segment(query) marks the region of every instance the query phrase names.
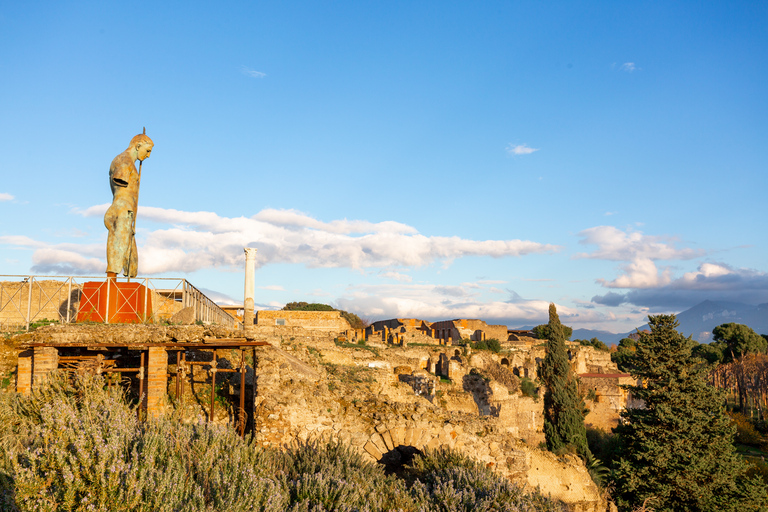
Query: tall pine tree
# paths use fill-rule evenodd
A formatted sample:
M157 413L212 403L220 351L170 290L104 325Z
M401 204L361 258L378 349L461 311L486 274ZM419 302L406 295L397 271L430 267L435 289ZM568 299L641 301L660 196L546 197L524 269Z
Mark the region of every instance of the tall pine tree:
M645 501L657 512L736 511L768 511L765 488L758 481L745 479L746 464L736 452L733 443L735 428L724 409L724 395L707 382L708 365L702 360L691 356L695 342L676 331L678 324L674 315L649 316L650 333L641 333L634 355L630 355L627 367L634 377L642 380L642 385L630 387L633 397L644 401L644 407L629 409L622 413L623 423L616 429L620 442L619 463L616 472L617 498L620 505L629 509Z
M546 388L544 399L544 429L547 447L550 451L557 452L572 449L586 461L590 454L587 443L583 412L586 407L579 393L577 380L570 367L565 344L565 334L554 304L550 304L549 309L548 338L546 348L546 355L540 367L540 376Z

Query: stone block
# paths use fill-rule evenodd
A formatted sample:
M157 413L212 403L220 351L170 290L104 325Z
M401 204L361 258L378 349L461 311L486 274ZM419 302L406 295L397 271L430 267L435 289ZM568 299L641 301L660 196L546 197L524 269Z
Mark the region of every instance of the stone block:
M396 447L391 436L390 431L386 431L381 435L388 449L388 450L392 450Z
M393 443L395 447L405 445L405 429L404 426L389 430L392 437Z
M420 428L414 428L412 436L411 446L413 446L419 449L423 448L423 444L421 439L424 434L424 430Z
M413 437L414 429L411 427L409 427L405 429L405 433L403 443L403 445L407 446L411 446L413 441Z
M378 449L381 454L386 453L390 450L387 447L380 434L375 433L370 437L370 442Z
M195 308L190 306L182 309L173 315L170 319L170 323L175 324L190 325L195 323Z
M373 457L376 461L380 460L383 454L380 451L375 444L369 441L364 445L364 450Z

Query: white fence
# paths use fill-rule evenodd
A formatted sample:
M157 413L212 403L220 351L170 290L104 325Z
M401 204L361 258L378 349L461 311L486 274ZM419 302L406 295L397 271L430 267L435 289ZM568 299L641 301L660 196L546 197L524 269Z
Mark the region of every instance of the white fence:
M6 332L19 329L29 329L30 323L45 320L52 320L64 323L75 323L79 311L95 305L86 303L91 299L83 296L82 289L87 282L102 287L109 303L109 293L121 292L115 287L105 286L108 277L70 276L0 275L0 331ZM196 322L237 327L240 323L187 281L179 278L114 278L117 283L131 282L143 285L146 291L135 304L125 301L121 302L123 309L128 308L145 323L170 322L173 315L186 308ZM106 314L103 320L106 324L111 318Z

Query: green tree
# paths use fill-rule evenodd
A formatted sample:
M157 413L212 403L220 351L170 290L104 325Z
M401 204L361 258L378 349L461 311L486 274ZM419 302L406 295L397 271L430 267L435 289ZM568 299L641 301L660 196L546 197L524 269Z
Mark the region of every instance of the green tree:
M746 325L734 323L726 323L714 328L713 331L713 338L716 343L720 342L724 343L726 347L723 351L723 362L729 362L737 358L742 355L750 354L765 353L768 348L768 343L765 338L759 335L753 330Z
M549 329L549 324L542 324L533 328L532 331L538 339L549 339L551 335ZM573 332L572 328L568 326L562 325L563 333L565 341L570 340Z
M622 371L626 372L630 371L629 365L636 350L637 343L635 339L629 338L624 338L619 341L617 350L611 354L611 358L612 362L616 363L618 368Z
M578 343L583 346L591 346L601 351L610 351L609 347L603 342L594 336L591 340L581 339L572 340Z
M625 410L622 414L623 422L616 430L619 437L619 461L615 472L618 503L628 510L641 504L648 498L648 505L657 512L736 511L764 511L768 505L768 495L757 479L748 480L745 475L748 466L736 452L733 443L735 427L725 412L723 392L707 384L708 364L691 354L696 342L675 330L678 324L674 315L649 316L650 333L641 333L630 366L632 375L642 380L642 385L629 387L634 398L643 400L644 407Z
M564 330L557 314L555 304L549 304L549 322L547 326L548 338L545 357L540 368L541 381L546 387L544 398L544 429L547 447L550 451L559 452L566 450L573 450L585 460L591 455L588 448L583 413L585 405L579 394L577 380L570 367L566 350Z

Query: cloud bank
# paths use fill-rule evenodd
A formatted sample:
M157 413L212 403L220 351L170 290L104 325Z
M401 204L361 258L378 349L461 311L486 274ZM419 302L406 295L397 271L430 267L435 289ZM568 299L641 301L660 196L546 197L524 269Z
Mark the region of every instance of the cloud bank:
M688 308L707 299L713 300L737 302L749 304L758 304L768 302L768 273L746 268L734 268L724 263L714 263L710 262L701 264L696 271L685 273L677 279L671 279L663 285L658 287L632 290L625 293L610 292L592 297L594 303L612 307L628 304L643 307L672 310Z
M654 261L661 260L687 260L703 256L705 251L678 247L679 241L673 237L651 236L635 231L624 231L612 226L597 226L583 231L578 234L581 238L578 244L598 246L591 252L574 254L574 258L602 259L612 261L623 261L627 263L619 268L624 273L613 280L600 279L596 281L608 288L655 288L669 284L671 280L671 273L669 269L659 269Z
M223 217L212 212L191 212L153 207L141 207L138 218L138 239L141 255L139 272L143 275L188 272L211 268L241 269L243 246L258 248L256 266L278 263L302 264L310 268L327 267L358 269L377 268L390 272L396 267L420 267L439 261L449 263L455 259L470 256L511 257L559 251L559 246L521 240L471 240L458 237L433 237L422 235L412 226L390 221L376 223L360 220L340 220L324 222L297 211L266 209L251 217ZM24 237L2 237L0 242L33 249L33 272L102 273L105 267L103 246L83 246L72 244L49 245ZM87 217L101 217L109 205L103 204L74 212ZM147 224L161 224L160 229L146 229ZM407 276L394 273L387 276L407 280Z

